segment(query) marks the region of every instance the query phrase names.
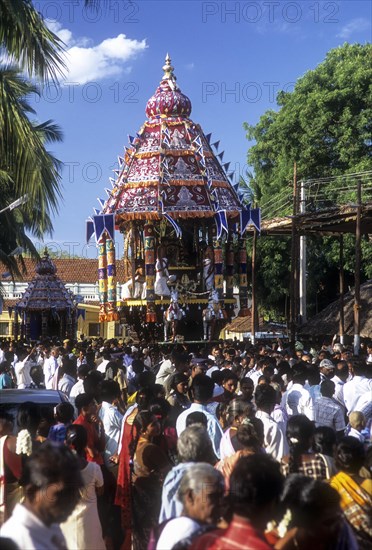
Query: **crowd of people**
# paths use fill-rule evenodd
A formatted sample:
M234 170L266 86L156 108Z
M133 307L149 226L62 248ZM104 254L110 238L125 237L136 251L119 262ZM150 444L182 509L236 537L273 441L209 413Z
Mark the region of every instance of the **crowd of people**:
M293 347L279 341L269 345L232 341L204 344L192 351L185 343L166 347L117 340L83 339L76 341L28 343L3 342L0 347L0 389L35 389L35 399L20 403L15 419L0 399L0 501L1 547L10 549L81 550L119 549L124 550L239 549L256 550L365 549L372 548L372 344L364 345L356 358L350 349L334 342L312 347L297 341ZM37 403L38 392L58 389L64 399L52 410Z

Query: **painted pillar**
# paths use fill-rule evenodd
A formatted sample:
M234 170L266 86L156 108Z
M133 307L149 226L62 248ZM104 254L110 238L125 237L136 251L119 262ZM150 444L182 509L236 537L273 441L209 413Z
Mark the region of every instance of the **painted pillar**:
M234 299L234 257L233 242L230 236L226 245L226 298L230 300ZM227 312L228 318L231 318L234 310L234 306L231 302L231 304L226 304L225 309Z
M13 336L14 340L18 340L19 332L19 324L18 311L16 307L15 309L14 325L13 330Z
M103 236L100 240L98 244L98 268L99 290L100 307L99 312L99 321L101 322L106 321L106 314L107 292L107 267L106 244L106 236Z
M245 310L247 310L248 304L248 292L247 269L247 260L246 239L240 239L239 244L239 291L240 311L244 314Z
M29 314L25 312L24 314L25 320L25 336L26 340L30 340L31 332L30 328L31 322L31 314Z
M115 250L115 246L114 241L110 238L106 238L106 251L107 273L107 294L106 317L106 321L115 321L120 318L117 312L116 279L116 273Z
M146 290L146 301L147 305L146 322L156 322L155 299L154 285L155 279L155 239L153 223L149 222L144 227L144 240L145 262Z
M234 257L233 242L229 239L226 246L226 298L231 299L233 298L234 276Z
M218 294L220 301L223 297L223 259L221 242L222 241L215 239L213 244L214 256L214 287Z
M46 311L42 311L41 316L41 335L44 339L48 334L48 312Z

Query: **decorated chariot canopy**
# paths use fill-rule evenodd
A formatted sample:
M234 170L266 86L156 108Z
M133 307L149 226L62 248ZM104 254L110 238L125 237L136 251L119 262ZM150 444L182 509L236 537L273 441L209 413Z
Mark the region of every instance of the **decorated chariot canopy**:
M35 268L36 276L29 284L22 296L15 306L16 315L21 317L21 332L24 337L36 339L48 335L57 335L61 337L72 337L75 329L76 313L73 294L69 291L61 280L57 275L57 268L55 264L49 256L46 248L43 256L37 264Z
M122 311L129 307L133 318L135 308L146 309L141 323L166 322L165 305L169 304L171 312L178 308L170 298L175 291L182 306L198 305L198 309L216 310L227 304L232 311L235 300L233 296L234 274L238 277L242 301L246 303L247 286L245 244L242 237L249 224L254 223L259 229L259 212L242 206L237 185L230 182L229 163L223 163L223 152L218 154L219 140L211 144L211 134L205 135L200 125L191 121L191 100L179 89L168 54L163 69L164 75L154 94L147 102L146 111L147 120L135 136L129 136L129 145L125 147L123 156L118 156L119 166L111 180L112 190L106 189L108 199L99 201L101 208L87 224L87 240L95 233L99 257L100 321L110 321L119 319L117 307ZM121 296L117 297L114 238L115 228L124 234L124 272L117 275L123 282Z
M117 226L124 220L139 219L161 219L164 214L168 214L172 219L214 217L218 210L226 211L226 218L238 218L242 203L224 171L229 165L221 165L222 153L219 160L213 152L209 136L205 136L201 127L190 119L191 109L191 101L178 87L169 56L167 55L164 67L164 76L154 94L147 103L146 110L147 119L135 137L130 137L130 146L125 148L124 158L120 159L121 165L113 188L104 206L103 213L115 213Z
M46 249L44 255L37 264L35 268L36 276L30 283L17 304L17 308L21 310L40 311L52 308L58 310L74 309L73 294L67 289L62 281L57 275L57 268L55 264L49 256Z

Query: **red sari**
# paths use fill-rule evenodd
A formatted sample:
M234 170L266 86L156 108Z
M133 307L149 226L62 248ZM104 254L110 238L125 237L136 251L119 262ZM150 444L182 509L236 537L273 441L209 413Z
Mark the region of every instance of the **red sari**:
M115 504L121 507L121 519L122 527L125 531L125 539L121 550L131 549L132 519L132 505L131 482L131 471L129 446L137 434L133 424L134 420L138 412L138 408L135 408L125 420L121 444L121 449L119 457L117 487L116 491Z

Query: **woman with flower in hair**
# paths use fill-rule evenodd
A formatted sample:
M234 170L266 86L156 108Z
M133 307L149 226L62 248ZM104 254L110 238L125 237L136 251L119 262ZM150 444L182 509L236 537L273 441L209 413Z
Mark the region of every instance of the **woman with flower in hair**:
M305 475L314 479L329 479L331 470L326 456L311 451L315 427L313 422L308 419L305 415L296 415L289 418L288 422L286 435L289 447L289 455L283 457L281 464L281 468L283 475L287 475L297 473Z
M226 414L226 422L227 428L222 437L220 447L220 454L221 460L234 454L238 449L234 447L233 439L236 435L238 429L244 419L254 417L254 410L253 405L240 398L235 398L227 405Z
M226 457L218 462L214 467L221 472L224 477L226 490L229 490L229 484L230 476L238 460L243 456L247 456L263 452L264 434L262 421L256 418L250 419L246 416L241 422L235 434L232 436L231 441L235 451L231 456Z

